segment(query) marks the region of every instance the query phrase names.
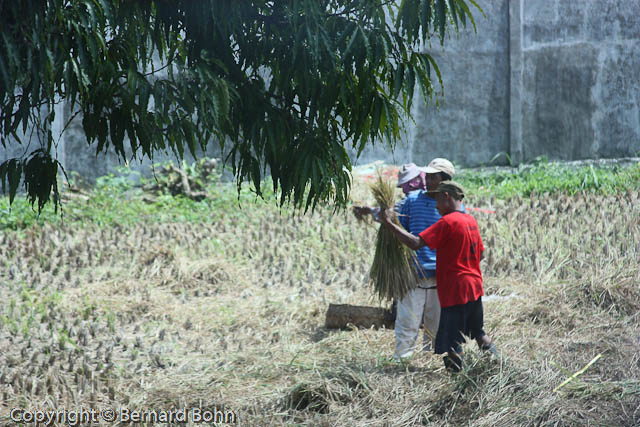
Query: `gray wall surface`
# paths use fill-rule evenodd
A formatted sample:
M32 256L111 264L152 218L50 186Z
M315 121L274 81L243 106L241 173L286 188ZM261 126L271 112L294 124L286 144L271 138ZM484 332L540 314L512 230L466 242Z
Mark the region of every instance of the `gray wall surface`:
M472 9L478 33L470 27L447 39L443 47L436 42L424 49L436 59L443 76L444 97L424 103L419 96L412 112L416 123L408 128L405 142L398 147L393 157L397 164L410 160L422 165L435 157L447 157L459 165L476 166L489 163L498 153L507 153L514 163L531 161L543 155L552 160L574 160L639 156L640 149L640 0L486 0L478 2L486 17ZM365 151L358 161L361 165L377 159L389 161L392 157L378 149ZM499 156L503 164L507 156Z
M413 162L426 165L433 157L447 157L459 166L475 166L487 164L498 154L505 152L514 163L533 160L542 155L552 160L573 160L640 156L640 0L477 0L485 16L472 8L478 33L470 27L450 36L442 47L437 40L425 48L437 61L445 83L441 89L435 81L435 89L444 93L425 103L419 94L414 98L413 117L402 140L393 154L382 142L369 147L353 162L357 165L379 160L389 163ZM75 171L90 180L113 171L120 163L114 153L95 155L95 146L88 146L78 116L61 137L57 150L58 158L68 171ZM61 130L71 115L68 106L59 105L54 128ZM7 150L0 149L0 161L19 155L26 150L24 146L9 146ZM219 157L218 147L212 146L206 154ZM175 157L158 154L157 162ZM504 164L508 158L502 154L498 162ZM132 166L141 168L139 161L133 161Z
M414 112L416 127L413 135L412 158L416 163L427 163L432 157L446 157L458 164L476 165L490 160L496 153L509 151L509 50L508 0L492 1L480 2L487 19L476 13L477 35L472 28L461 29L460 33L445 41L444 48L437 44L426 50L435 57L443 77L444 93L438 104L418 102Z
M584 0L568 2L545 0L524 3L524 27L522 44L524 71L522 83L523 100L522 107L522 124L523 155L526 160L542 155L560 159L602 158L637 155L640 150L640 19L640 0L616 1L598 1Z

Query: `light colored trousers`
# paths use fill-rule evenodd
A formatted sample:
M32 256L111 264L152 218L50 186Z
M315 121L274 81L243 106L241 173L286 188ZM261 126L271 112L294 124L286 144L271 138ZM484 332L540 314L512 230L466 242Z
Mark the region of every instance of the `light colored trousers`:
M436 283L435 278L427 278L419 283L419 287L412 290L403 298L397 303L397 313L395 323L396 349L394 355L395 359L409 357L414 353L419 332L421 319L424 323L423 346L423 350L428 351L435 347L435 339L438 328L440 317L440 305L436 289L422 289L435 287Z

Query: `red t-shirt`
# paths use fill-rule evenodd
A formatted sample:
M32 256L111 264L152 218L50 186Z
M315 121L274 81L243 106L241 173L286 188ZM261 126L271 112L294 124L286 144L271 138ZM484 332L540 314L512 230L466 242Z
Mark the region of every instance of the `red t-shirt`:
M482 275L480 268L480 257L484 249L477 222L473 216L455 211L444 216L434 224L419 234L419 235L430 248L436 250L436 277L438 297L442 308L463 304L476 300L483 295Z

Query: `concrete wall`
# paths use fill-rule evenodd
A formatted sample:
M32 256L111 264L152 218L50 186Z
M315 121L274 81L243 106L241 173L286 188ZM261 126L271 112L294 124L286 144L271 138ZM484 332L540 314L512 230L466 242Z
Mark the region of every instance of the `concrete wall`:
M575 0L570 2L546 0L524 3L523 17L524 25L522 48L525 73L523 77L523 153L526 160L543 154L558 159L602 158L639 155L640 149L640 16L640 0L614 1Z
M414 111L416 126L413 135L413 144L411 154L416 163L427 163L432 157L448 157L457 163L476 164L486 162L496 153L509 151L509 47L508 0L492 0L481 3L487 19L480 16L476 18L477 34L471 30L461 30L458 36L445 41L445 48L435 45L427 51L434 56L442 74L444 83L443 96L435 106L435 101L425 105L420 98Z
M396 162L412 161L426 164L432 157L447 157L460 165L475 166L487 163L499 153L507 153L513 162L530 161L542 155L554 160L570 160L639 156L640 150L640 0L485 0L478 2L487 17L474 12L477 34L470 28L446 40L444 48L437 44L424 48L437 59L444 81L444 96L436 102L423 103L419 97L413 112L415 124L408 129L406 141L395 153ZM378 159L389 161L391 156L378 150L366 150L357 163L365 163ZM507 156L501 156L502 164Z
M447 157L459 165L472 166L486 164L500 153L507 153L515 163L545 156L552 160L570 160L640 156L640 0L477 0L486 16L474 11L477 33L470 28L450 37L443 48L438 42L425 48L437 61L444 80L443 95L425 103L418 94L414 101L413 121L393 154L382 143L367 148L355 163L362 164L377 160L396 163L410 161L425 165L433 157ZM76 118L64 134L58 149L59 159L68 171L76 171L90 180L114 170L120 163L114 154L95 156L95 147L88 146L80 126L82 118ZM54 126L61 128L71 115L68 107L59 106ZM26 148L13 146L8 150L0 150L0 160L21 154ZM219 156L219 148L212 144L207 155ZM159 153L156 162L174 157ZM506 156L501 156L501 163L506 163Z

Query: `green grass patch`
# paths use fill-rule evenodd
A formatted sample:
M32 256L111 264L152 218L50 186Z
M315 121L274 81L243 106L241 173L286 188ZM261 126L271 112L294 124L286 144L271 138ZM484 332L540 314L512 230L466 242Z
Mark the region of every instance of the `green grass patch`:
M121 168L118 172L99 178L87 194L88 200L72 199L65 202L61 211L55 212L52 204L48 204L39 215L23 196L18 196L10 206L8 197L0 197L0 230L22 230L34 225L55 224L62 222L73 224L95 224L101 226L173 222L212 223L224 218L236 218L250 216L257 209L267 209L273 216L281 213L290 214L294 212L291 206L279 207L271 182L267 179L263 184L263 199L257 197L251 186L244 185L238 194L236 183L221 182L218 175L205 184L205 190L209 197L201 201L196 201L180 196L173 196L167 193L150 195L142 189L155 178L141 178L129 169ZM571 195L581 192L605 194L623 192L640 187L640 164L607 167L575 166L541 161L511 169L477 170L469 169L460 171L455 179L464 185L469 193L477 197L492 196L503 199L534 194L566 193Z
M72 199L64 202L61 210L56 213L52 203L48 204L39 215L24 197L18 196L11 205L8 197L0 197L0 230L22 230L34 225L55 224L62 222L73 224L81 223L86 224L92 223L100 226L121 225L131 225L141 223L191 222L215 222L224 217L234 217L245 215L257 207L261 208L268 207L277 212L279 208L270 181L264 181L261 198L257 196L251 186L243 186L239 193L235 184L214 179L204 184L208 197L200 202L179 195L173 196L167 193L153 194L144 191L143 187L155 179L136 177L129 169L121 168L118 172L98 178L96 184L87 192L88 200ZM292 209L284 206L283 211L287 212Z
M475 170L463 170L454 178L464 185L468 192L478 196L492 196L503 199L520 196L528 197L533 194L546 194L565 193L572 195L582 192L587 192L601 194L611 194L631 190L640 187L640 162L626 167L618 165L609 167L595 166L577 166L542 161L508 170L498 169L481 171Z

